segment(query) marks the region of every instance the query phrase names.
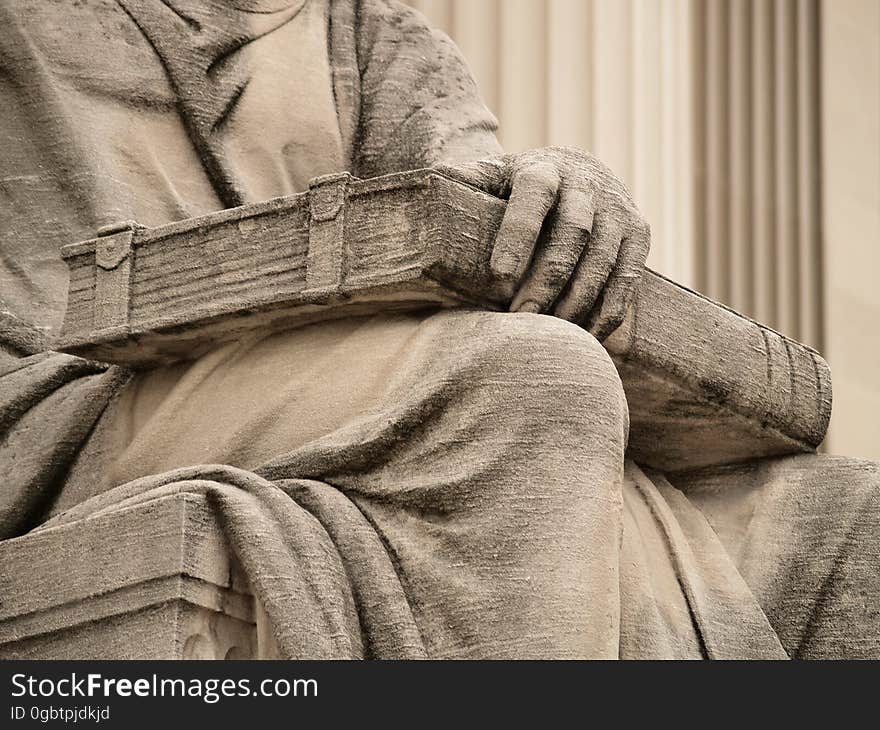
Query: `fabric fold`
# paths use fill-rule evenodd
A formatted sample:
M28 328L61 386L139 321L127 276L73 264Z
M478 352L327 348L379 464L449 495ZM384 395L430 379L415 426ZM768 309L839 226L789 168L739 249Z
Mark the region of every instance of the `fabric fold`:
M659 472L644 471L633 462L627 462L627 471L629 478L649 506L666 539L669 551L707 658L714 659L788 659L787 654L761 608L703 515Z
M62 488L64 480L81 447L113 396L131 376L127 371L57 353L43 353L19 359L0 371L0 539L17 536L38 524L44 518Z
M426 653L400 583L384 549L358 509L339 492L316 481L289 479L275 485L252 473L222 464L183 468L136 480L88 500L44 523L35 532L114 512L178 492L202 494L214 511L233 552L242 567L260 607L266 612L277 649L282 658L337 659L425 659Z

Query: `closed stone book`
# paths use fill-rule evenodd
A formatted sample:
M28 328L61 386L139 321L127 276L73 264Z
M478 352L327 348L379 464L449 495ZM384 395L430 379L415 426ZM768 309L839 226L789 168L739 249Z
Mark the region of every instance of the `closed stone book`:
M66 246L62 253L70 269L68 305L58 350L140 369L194 357L246 331L279 329L321 320L381 311L441 306L470 306L504 310L513 293L510 284L492 276L488 262L506 202L433 170L420 170L362 181L343 174L314 179L308 192L232 209L151 229L127 222L95 239ZM777 454L813 451L823 440L832 409L829 367L815 351L649 270L624 323L603 343L615 361L627 394L631 422L629 454L641 463L670 473Z

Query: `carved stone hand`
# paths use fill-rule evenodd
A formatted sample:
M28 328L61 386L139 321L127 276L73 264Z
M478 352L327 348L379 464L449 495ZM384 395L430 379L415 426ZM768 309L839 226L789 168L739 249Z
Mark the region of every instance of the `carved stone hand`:
M441 168L448 174L501 197L510 198L497 238L490 263L497 276L510 280L515 290L510 309L515 311L551 314L586 326L601 341L621 323L642 274L650 243L649 227L642 218L624 184L603 163L581 150L563 147L549 147L487 160Z

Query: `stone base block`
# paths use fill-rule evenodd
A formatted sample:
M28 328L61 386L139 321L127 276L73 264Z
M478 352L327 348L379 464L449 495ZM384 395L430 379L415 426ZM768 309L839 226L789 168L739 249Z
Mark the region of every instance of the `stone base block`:
M0 542L0 659L212 659L255 658L260 655L255 602L211 512L200 495L176 494L115 512Z

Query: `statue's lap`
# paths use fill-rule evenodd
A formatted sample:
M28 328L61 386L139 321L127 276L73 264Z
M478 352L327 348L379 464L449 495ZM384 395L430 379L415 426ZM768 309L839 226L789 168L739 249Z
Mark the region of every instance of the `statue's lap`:
M611 389L619 399L621 388L609 356L588 333L566 322L545 316L455 310L436 312L423 312L357 317L321 323L269 335L259 333L222 346L195 361L138 372L107 409L73 469L56 511L105 489L133 479L184 466L215 463L251 469L313 441L366 414L374 413L397 400L410 381L430 388L430 382L456 377L457 368L480 369L473 361L475 352L485 351L485 361L501 360L514 373L517 363L526 371L535 366L534 378L551 379L576 368L578 377L588 377L593 366L600 375L598 387ZM545 373L534 357L561 357L558 372ZM522 349L521 363L510 362L524 340L536 346ZM521 398L529 399L528 387L522 387ZM95 484L94 474L103 474L100 484Z

